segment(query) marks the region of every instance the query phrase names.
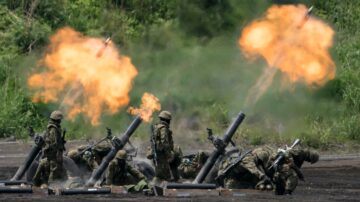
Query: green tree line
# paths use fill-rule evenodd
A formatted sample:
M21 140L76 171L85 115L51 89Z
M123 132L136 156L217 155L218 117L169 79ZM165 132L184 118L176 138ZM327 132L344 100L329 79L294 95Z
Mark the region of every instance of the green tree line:
M316 147L325 147L335 143L360 142L360 33L360 2L348 0L308 0L300 1L272 0L246 1L228 0L95 0L5 0L0 2L0 101L0 137L7 137L11 135L22 138L26 137L26 127L32 126L41 131L50 112L57 107L56 103L46 105L31 102L31 94L26 85L26 79L47 46L49 36L61 27L68 26L87 35L99 37L111 37L112 41L120 48L122 53L131 57L139 72L131 92L131 105L137 106L144 91L152 92L160 98L163 108L172 111L175 115L175 130L182 134L199 141L204 141L206 127L213 127L219 134L228 125L233 115L243 107L244 96L259 74L264 61L246 64L237 45L237 40L243 27L252 20L260 16L272 4L302 3L308 6L314 5L313 15L326 21L333 27L336 33L334 45L330 52L335 59L338 76L323 87L310 90L303 85L296 86L296 93L289 92L269 91L254 109L249 110L248 120L240 130L240 138L251 144L288 141L295 137L302 137L306 143ZM67 122L71 138L85 137L95 133L102 133L100 129L89 129L89 123L82 117L78 117L75 122ZM118 130L122 130L131 119L124 109L113 116L103 116L103 123ZM144 137L148 129L144 127L139 130Z

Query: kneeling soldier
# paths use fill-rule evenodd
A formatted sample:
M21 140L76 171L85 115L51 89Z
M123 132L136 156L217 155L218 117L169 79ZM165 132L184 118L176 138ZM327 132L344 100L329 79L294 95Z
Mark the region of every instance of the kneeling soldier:
M284 163L281 165L279 167L274 174L274 181L276 185L275 192L277 195L290 194L294 191L298 184L298 180L304 180L304 177L300 169L302 165L305 161L312 163L310 164L316 163L319 159L319 155L316 151L308 149L298 148L291 150L287 156L285 156Z
M205 152L201 151L200 151L194 155L183 157L182 161L178 169L181 177L185 179L194 179L201 169L202 167L205 163L209 156L209 154Z
M94 156L91 151L86 151L82 154L80 154L80 152L78 150L74 149L75 150L70 150L67 155L67 156L73 160L75 164L79 167L81 171L85 171L85 175L88 175L92 173L98 166Z
M115 159L111 161L108 167L108 172L106 178L106 184L109 185L123 185L136 184L140 181L146 179L144 175L139 171L130 165L126 162L127 156L127 154L125 150L119 150L116 155Z
M263 146L255 149L245 155L242 160L233 165L231 158L225 160L222 164L218 173L218 180L223 178L223 182L219 183L221 184L223 183L225 188L234 189L251 189L253 188L261 190L267 189L271 191L272 187L271 179L267 176L266 169L270 163L271 160L275 154L275 149L271 147L267 146Z

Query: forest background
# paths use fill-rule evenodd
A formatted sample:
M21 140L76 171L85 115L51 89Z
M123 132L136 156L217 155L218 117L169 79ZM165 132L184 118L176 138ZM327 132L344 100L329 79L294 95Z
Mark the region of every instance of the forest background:
M142 94L147 91L155 94L161 100L162 108L172 112L174 116L173 125L176 140L181 143L188 141L206 142L206 127L213 128L215 133L222 134L235 115L242 109L247 115L247 119L237 132L235 141L241 144L287 143L299 136L307 145L318 148L328 149L345 145L356 146L360 141L360 1L350 0L311 0L297 1L275 0L170 0L0 0L0 137L14 136L18 139L27 139L27 129L30 125L40 132L44 129L50 112L58 107L58 103L45 104L31 102L31 93L26 84L26 80L41 57L49 42L49 37L62 27L69 26L85 35L104 38L110 37L123 54L129 56L139 72L134 82L130 97L130 106L140 105ZM265 65L264 60L247 61L242 54L237 42L243 27L260 16L273 4L301 4L315 7L312 15L327 22L336 31L334 45L330 51L335 61L337 70L336 77L321 87L309 87L302 84L296 84L289 90L281 90L279 82L275 82L260 100L252 107L244 108L244 101L249 89L255 82ZM81 116L74 121L65 121L69 139L99 138L105 135L105 127L111 127L116 135L124 130L133 118L123 109L114 115L103 115L99 127L90 127L90 122ZM137 139L146 139L148 135L148 125L144 124L139 129ZM280 79L278 74L276 81Z

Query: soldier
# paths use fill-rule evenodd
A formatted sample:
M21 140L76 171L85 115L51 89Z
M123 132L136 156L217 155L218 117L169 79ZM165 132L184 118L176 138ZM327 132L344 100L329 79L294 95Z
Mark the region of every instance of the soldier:
M298 180L304 180L304 177L300 169L302 165L305 161L309 162L312 164L317 162L319 158L319 154L315 151L308 149L294 148L296 149L291 150L287 156L285 156L284 163L279 166L275 171L273 179L276 185L275 194L279 195L288 194L290 195L295 189L298 183Z
M108 142L104 142L100 144L95 146L91 151L94 157L96 162L100 165L104 157L111 151L112 145Z
M155 151L151 150L146 157L149 159L153 159L155 163L155 176L154 180L156 184L160 180L164 180L168 181L170 180L177 181L179 178L179 174L177 168L181 162L181 158L182 154L181 149L177 146L174 150L174 145L173 141L172 132L170 129L171 113L167 111L162 111L159 115L160 122L154 125L153 130L152 139L154 140L152 144L155 144L153 148L156 148Z
M194 155L191 155L183 158L181 163L178 169L181 177L185 179L191 179L195 178L206 161L209 156L209 154L205 152L201 151L200 151Z
M88 174L98 167L98 163L97 163L93 154L91 151L86 151L82 154L79 153L82 152L76 149L75 149L68 152L67 156L72 159L75 163L81 170L86 172L86 174Z
M44 139L45 143L42 149L42 158L37 169L33 179L35 186L40 186L40 184L42 188L47 188L49 180L57 180L57 179L61 180L66 178L66 172L63 166L63 152L65 149L65 145L64 147L65 141L63 135L62 137L61 121L63 118L63 114L59 111L53 111L50 116L50 119L46 131L44 135Z
M96 145L96 146L89 148L89 146L87 145L83 145L79 146L76 148L69 151L67 155L68 156L76 163L78 163L79 162L81 158L79 157L83 157L81 154L81 156L78 154L84 153L84 150L87 150L92 153L91 154L96 164L100 165L102 160L110 151L112 147L112 146L110 143L106 142L105 143L101 143Z
M235 189L244 188L254 188L262 190L265 189L272 189L271 179L266 175L266 169L269 165L275 154L275 149L268 146L264 146L255 149L250 152L240 161L234 164L232 162L236 162L236 158L234 161L230 158L226 159L222 164L218 173L218 179L223 178L224 187L227 188L237 188Z
M137 183L146 179L144 175L141 172L134 168L126 162L127 156L127 154L125 150L119 150L116 155L115 159L111 161L108 167L108 172L106 176L106 184L109 185L122 185L137 184Z

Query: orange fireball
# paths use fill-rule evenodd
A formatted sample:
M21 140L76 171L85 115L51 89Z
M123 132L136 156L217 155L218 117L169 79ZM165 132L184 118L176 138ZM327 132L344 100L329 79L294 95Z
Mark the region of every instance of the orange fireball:
M270 67L277 68L286 76L287 80L292 82L303 81L308 84L322 85L327 81L334 78L336 72L334 63L328 51L332 45L334 32L331 27L322 21L309 16L307 8L303 5L284 5L280 6L276 5L269 8L263 18L254 21L244 28L239 40L239 44L242 50L247 57L262 56Z
M28 80L29 87L34 90L33 101L54 102L60 102L62 108L67 111L67 117L73 119L81 113L90 118L92 124L97 125L103 110L113 113L117 112L120 108L128 104L130 99L128 95L132 87L132 82L137 74L137 70L132 63L130 58L120 54L118 50L113 44L98 38L84 36L80 33L75 31L69 27L65 27L56 32L50 39L51 43L40 64L45 67L44 71L31 75Z
M154 111L158 111L161 109L161 105L159 99L152 94L148 93L144 93L144 94L142 97L142 102L140 108L136 108L130 107L128 110L129 113L133 115L137 115L141 117L144 121L149 122Z

